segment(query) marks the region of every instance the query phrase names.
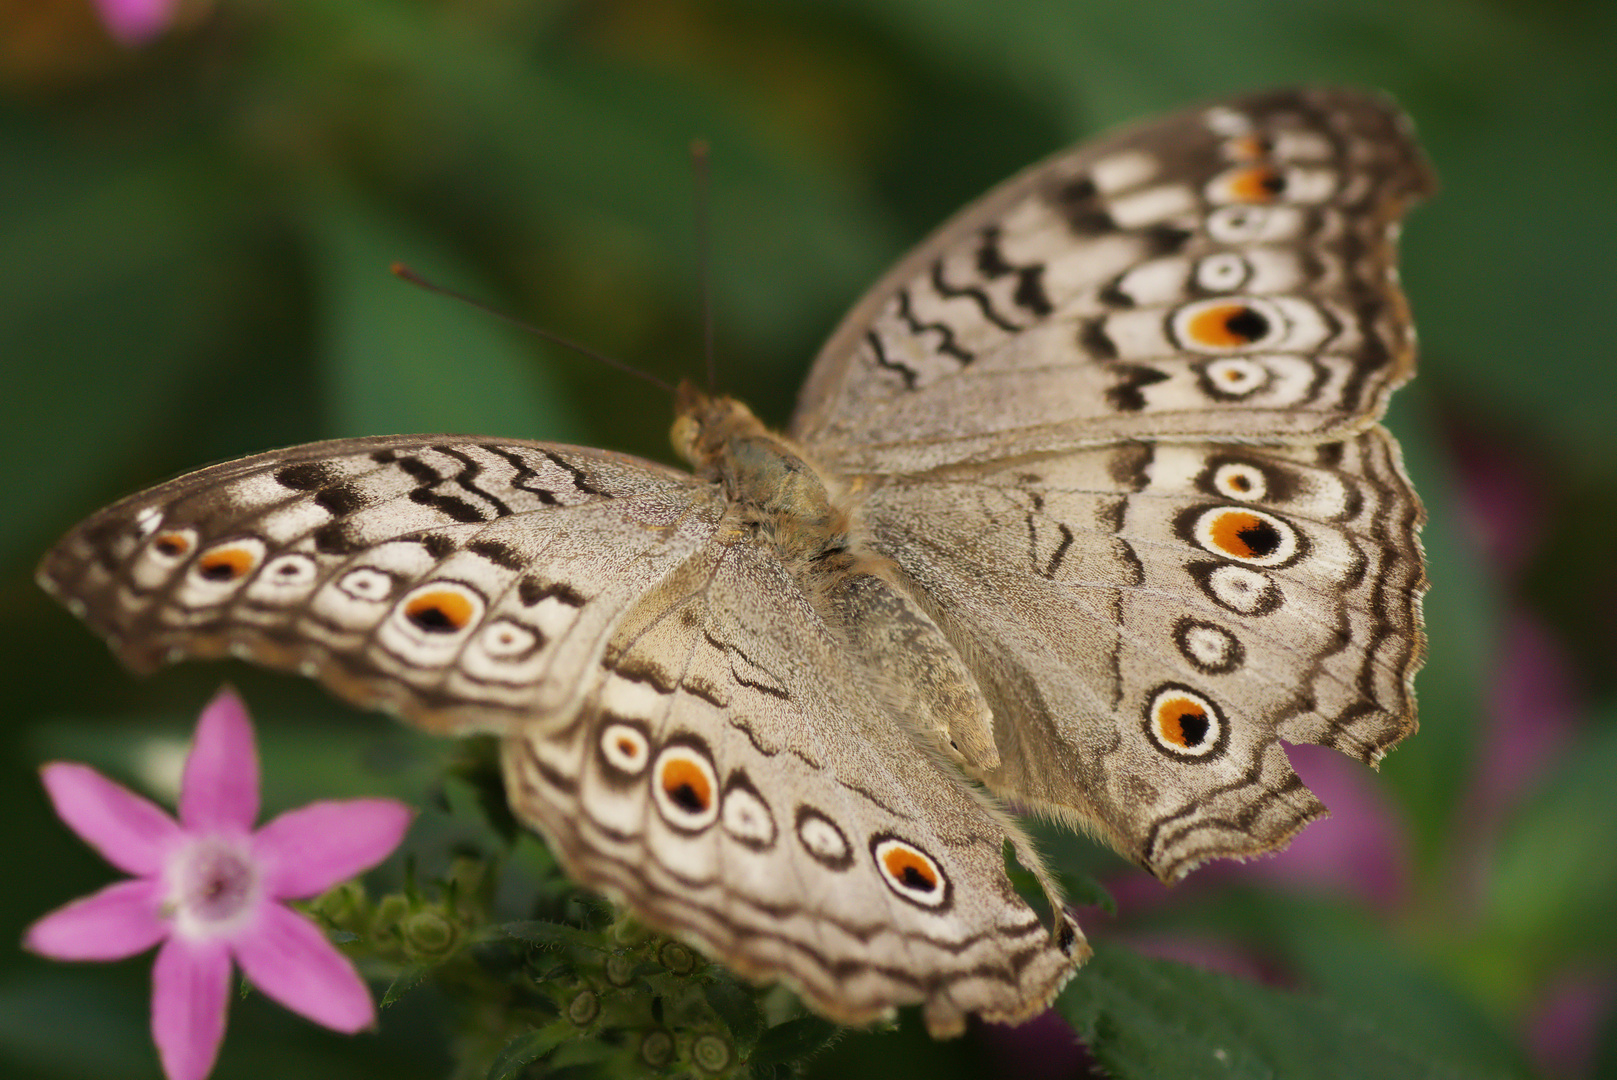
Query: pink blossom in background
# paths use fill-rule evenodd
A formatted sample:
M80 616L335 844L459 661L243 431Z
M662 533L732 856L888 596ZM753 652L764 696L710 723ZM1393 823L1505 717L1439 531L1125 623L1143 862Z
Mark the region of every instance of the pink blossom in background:
M1466 818L1482 831L1491 835L1504 815L1531 790L1576 734L1583 710L1571 657L1544 620L1523 607L1508 614L1501 632L1501 647L1488 700L1487 729L1480 747L1480 758L1469 796Z
M253 730L239 697L225 689L204 709L186 765L176 821L154 804L79 763L51 763L41 774L59 817L114 866L134 876L50 913L28 928L23 945L41 955L60 960L119 960L160 944L153 971L153 1034L168 1080L201 1080L211 1071L223 1035L233 960L264 995L319 1024L350 1034L372 1024L375 1014L368 990L354 969L313 923L281 902L316 895L379 862L398 846L412 817L409 807L388 799L320 801L279 816L255 832L252 827L259 810L259 774Z
M1457 494L1466 534L1501 577L1513 577L1528 564L1542 542L1546 523L1551 521L1552 483L1547 469L1522 444L1500 440L1496 433L1451 432L1451 447L1460 482Z
M1603 1024L1617 1000L1617 979L1609 974L1568 973L1547 990L1528 1019L1526 1042L1536 1065L1546 1074L1566 1077L1591 1075Z
M172 22L178 0L96 0L96 6L109 33L122 44L133 46L145 44L160 36Z
M1051 1009L1022 1025L980 1024L975 1026L979 1046L988 1068L986 1075L1018 1080L1070 1080L1097 1075L1092 1059L1072 1028L1055 1010Z

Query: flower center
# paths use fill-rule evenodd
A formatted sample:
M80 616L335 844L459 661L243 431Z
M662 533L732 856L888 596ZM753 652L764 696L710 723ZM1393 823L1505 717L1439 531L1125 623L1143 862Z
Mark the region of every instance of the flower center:
M170 871L169 912L175 921L177 932L189 937L213 937L233 930L254 910L258 892L258 868L247 851L224 837L211 836L198 839L178 853Z

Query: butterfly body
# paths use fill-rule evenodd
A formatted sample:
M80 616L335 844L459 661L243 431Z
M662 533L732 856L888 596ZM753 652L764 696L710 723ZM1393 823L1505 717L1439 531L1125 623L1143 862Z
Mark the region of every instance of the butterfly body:
M570 873L755 979L786 979L821 1013L854 1024L918 1002L935 1034L958 1032L969 1015L1019 1021L1044 1007L1088 949L1003 798L1088 829L1166 880L1213 856L1248 856L1279 847L1323 809L1292 772L1282 742L1323 742L1372 763L1415 726L1410 682L1421 657L1419 507L1378 412L1413 366L1413 338L1393 262L1397 221L1431 181L1399 115L1383 101L1350 91L1300 90L1232 99L1118 134L1040 164L968 208L896 267L851 314L815 363L788 434L773 433L737 401L680 388L673 439L693 474L587 447L450 436L359 439L297 447L213 467L139 494L88 519L47 556L39 577L134 667L225 653L313 676L355 704L386 708L430 730L496 734L513 811L549 840ZM1006 844L1041 885L1054 915L1047 927L1009 884Z

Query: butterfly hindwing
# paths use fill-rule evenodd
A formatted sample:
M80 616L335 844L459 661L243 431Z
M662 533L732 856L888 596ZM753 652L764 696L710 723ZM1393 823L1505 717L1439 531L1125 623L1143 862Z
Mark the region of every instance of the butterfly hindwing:
M921 1003L934 1034L952 1034L973 1013L1005 1022L1023 1021L1053 995L1088 949L1065 914L1049 929L1010 885L1001 852L1008 839L1032 855L1015 824L946 772L866 686L870 675L849 656L838 628L827 621L775 560L749 546L714 546L703 552L623 619L582 709L564 725L508 737L504 757L511 803L518 815L548 837L570 874L625 901L652 925L686 937L746 976L787 979L818 1011L846 1023L866 1023L902 1004Z
M1265 447L1196 443L1125 444L894 482L873 492L866 504L875 544L903 568L919 595L950 598L943 620L995 709L1002 767L985 778L995 792L1083 819L1134 859L1169 878L1214 855L1249 855L1278 846L1321 810L1288 765L1279 741L1325 743L1371 763L1415 727L1411 680L1421 658L1420 597L1426 587L1417 532L1422 517L1389 436L1375 428L1347 442L1307 447ZM1200 823L1198 833L1163 833L1162 822Z

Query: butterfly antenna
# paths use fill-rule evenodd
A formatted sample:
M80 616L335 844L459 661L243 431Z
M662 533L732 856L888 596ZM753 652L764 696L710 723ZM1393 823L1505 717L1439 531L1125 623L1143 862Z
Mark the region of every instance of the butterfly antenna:
M697 250L697 270L699 283L704 352L710 393L717 390L716 359L712 291L711 255L710 251L711 231L709 208L711 181L709 144L704 140L698 139L689 144L694 182L694 209Z
M391 272L401 279L424 290L454 299L484 312L542 339L641 379L670 394L675 391L672 385L654 375L636 368L629 364L512 316L468 295L430 281L402 262L393 262L390 267Z

